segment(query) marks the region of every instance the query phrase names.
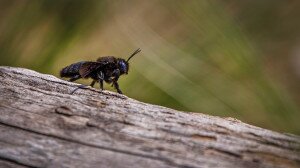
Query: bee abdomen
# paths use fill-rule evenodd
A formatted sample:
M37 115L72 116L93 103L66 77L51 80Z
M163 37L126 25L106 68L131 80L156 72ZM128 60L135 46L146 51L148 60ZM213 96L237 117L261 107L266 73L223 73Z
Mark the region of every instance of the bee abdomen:
M60 71L60 76L63 77L73 77L75 75L79 75L79 71L81 66L83 66L81 65L87 61L80 61L82 62L78 62L70 65L64 68Z

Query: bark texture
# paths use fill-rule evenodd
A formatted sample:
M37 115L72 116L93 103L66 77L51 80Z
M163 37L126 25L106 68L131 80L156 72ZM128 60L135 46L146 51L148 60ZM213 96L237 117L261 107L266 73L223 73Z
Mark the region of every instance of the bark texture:
M49 167L53 168L64 167L90 168L95 167L126 167L130 168L153 167L226 167L230 168L237 167L300 167L300 138L295 135L279 133L253 126L232 118L223 118L196 113L182 112L160 106L143 103L119 94L107 91L100 92L99 90L91 88L78 90L74 95L69 94L78 84L65 81L50 75L41 74L27 69L7 67L0 67L0 167Z

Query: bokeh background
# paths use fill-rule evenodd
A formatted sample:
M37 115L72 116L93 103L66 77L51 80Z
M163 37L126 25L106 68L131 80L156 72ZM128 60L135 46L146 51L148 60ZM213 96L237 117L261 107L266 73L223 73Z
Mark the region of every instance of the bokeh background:
M233 117L254 125L279 131L300 134L300 113L299 109L300 99L300 1L296 0L283 1L279 0L247 0L241 1L235 0L191 0L187 1L179 0L137 0L122 1L112 0L0 0L0 65L24 67L58 76L60 68L79 60L95 60L100 56L112 55L127 58L136 48L141 48L143 52L131 60L129 75L121 77L120 82L121 88L126 95L141 101L165 106L181 110L198 112L225 117ZM88 84L92 81L79 80L78 82ZM111 89L109 85L105 85L106 89Z

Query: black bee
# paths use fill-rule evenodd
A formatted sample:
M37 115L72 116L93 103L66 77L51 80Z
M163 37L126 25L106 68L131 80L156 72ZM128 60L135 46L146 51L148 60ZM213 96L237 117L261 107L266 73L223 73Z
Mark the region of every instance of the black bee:
M122 94L122 92L119 87L118 80L120 76L124 74L128 74L129 66L129 60L135 55L141 51L142 50L138 49L132 53L126 61L124 59L120 58L116 58L113 56L107 56L98 58L96 62L88 61L83 61L72 64L64 68L60 71L60 76L63 77L70 78L69 81L75 81L81 78L92 78L93 80L90 85L92 88L97 81L100 85L100 89L103 90L103 80L107 83L112 83L112 86L116 89L118 93ZM85 88L87 86L82 85L72 91L71 94L73 94L77 89L81 88Z

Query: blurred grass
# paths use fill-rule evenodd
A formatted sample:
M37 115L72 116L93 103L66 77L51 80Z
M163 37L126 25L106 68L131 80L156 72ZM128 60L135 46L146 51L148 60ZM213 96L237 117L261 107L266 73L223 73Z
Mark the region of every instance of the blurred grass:
M276 74L277 69L270 68L264 63L269 59L265 45L261 40L263 34L266 43L276 35L276 31L270 26L264 27L260 17L265 18L272 26L272 18L280 12L284 13L286 18L290 18L289 11L297 10L295 3L282 4L282 2L256 3L229 1L95 1L72 0L58 1L22 1L0 1L0 65L19 66L30 68L42 72L58 75L59 69L78 60L95 60L98 56L112 55L126 58L135 48L142 48L142 54L131 60L131 67L129 75L120 79L120 85L125 94L139 100L187 111L196 111L214 115L234 117L262 127L300 134L299 111L299 105L296 100L299 89L290 90L289 85L286 81L280 81L281 76ZM294 36L290 36L287 31L285 41L295 42ZM297 34L298 30L293 28L292 34ZM289 50L284 44L283 50ZM81 79L81 83L90 83ZM287 71L283 66L281 71ZM288 81L298 81L294 78ZM271 43L278 49L277 44ZM286 21L289 26L294 25ZM282 56L281 60L288 59ZM260 34L255 32L264 32Z

